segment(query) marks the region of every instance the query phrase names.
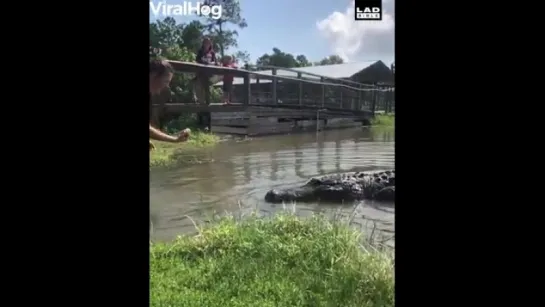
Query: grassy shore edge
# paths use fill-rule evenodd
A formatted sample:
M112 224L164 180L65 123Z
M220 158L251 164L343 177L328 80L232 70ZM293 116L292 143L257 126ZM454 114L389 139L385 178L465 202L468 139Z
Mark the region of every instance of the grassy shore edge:
M361 233L342 222L329 220L322 216L315 216L311 218L299 218L292 214L282 213L267 219L254 216L238 221L231 217L225 217L210 226L199 229L198 236L179 236L175 241L167 243L153 243L150 248L150 307L169 306L291 306L394 306L393 256L388 252L377 250L361 237Z
M179 163L188 162L190 161L184 161L182 153L202 148L210 147L218 144L220 140L219 136L205 132L196 131L191 134L190 138L187 142L181 143L170 143L155 141L152 142L156 148L150 152L150 167L165 166L170 166Z
M394 127L395 125L395 114L376 114L374 118L370 121L372 126L385 127Z

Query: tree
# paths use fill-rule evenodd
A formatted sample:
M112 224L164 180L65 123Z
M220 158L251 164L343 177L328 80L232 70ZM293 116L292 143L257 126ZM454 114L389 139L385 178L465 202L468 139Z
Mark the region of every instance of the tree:
M238 32L235 30L228 30L226 25L230 24L234 25L242 29L248 26L245 19L241 17L241 8L238 0L206 0L204 3L210 6L218 5L222 7L222 14L221 18L215 19L211 16L207 17L207 30L214 43L216 50L219 50L222 58L225 54L225 52L231 47L236 47L238 46L236 38L238 37Z
M194 52L196 52L200 49L202 42L202 37L205 30L206 26L197 20L193 20L188 24L183 27L181 35L182 43L185 47Z
M243 63L245 64L249 64L250 60L250 56L248 52L246 51L238 51L234 54L235 60L236 58L237 63L241 64Z
M303 67L312 66L312 65L304 55L298 55L296 58L296 59L298 63L298 67Z
M339 64L343 64L344 62L344 61L340 56L336 55L329 55L331 56L327 57L316 63L314 64L317 65L326 65Z
M154 47L159 48L176 45L181 43L182 31L182 25L177 25L173 17L168 17L163 20L158 20L154 23L151 23L149 28L150 36L149 34L150 46Z
M256 60L256 65L261 66L273 66L289 68L311 66L305 55L299 55L296 57L293 56L293 54L283 52L277 48L273 48L273 54L265 54L260 57Z
M163 20L158 20L154 23L150 23L149 28L150 35L149 36L150 46L156 48L160 48L164 49L175 46L184 47L193 52L196 52L200 47L202 38L202 34L205 29L204 25L198 21L193 21L188 24L176 24L176 21L172 17L168 17Z
M265 54L260 57L256 60L256 65L261 66L273 66L289 68L299 67L303 67L312 66L312 63L307 59L305 55L297 55L295 58L292 54L283 52L277 48L273 48L273 54ZM314 63L315 66L323 65L342 64L344 61L340 56L336 55L332 55L325 58L320 61Z

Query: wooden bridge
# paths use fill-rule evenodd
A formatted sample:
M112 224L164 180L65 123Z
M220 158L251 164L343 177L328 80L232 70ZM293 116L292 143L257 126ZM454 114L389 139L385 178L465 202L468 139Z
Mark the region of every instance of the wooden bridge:
M221 76L227 74L233 75L234 101L229 105L223 105L217 89L222 87L220 82L205 90L206 103L184 103L165 98L154 101L152 118L160 124L164 119L185 113L199 113L201 117L206 118L206 123L213 132L247 135L258 135L313 130L353 127L368 123L376 111L391 112L395 109L394 97L393 75L390 83L378 83L377 75L387 75L392 72L381 62L374 66L357 74L352 78L336 78L293 69L274 67L259 67L263 69L271 69L266 71L254 71L175 61L169 61L178 73L196 73L205 69L209 75ZM352 79L363 79L368 82L357 82Z

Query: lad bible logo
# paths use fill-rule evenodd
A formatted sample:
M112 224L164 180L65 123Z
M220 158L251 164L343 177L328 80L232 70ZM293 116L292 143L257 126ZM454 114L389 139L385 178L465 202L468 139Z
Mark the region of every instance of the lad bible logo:
M355 20L369 20L378 21L382 20L382 0L355 0Z

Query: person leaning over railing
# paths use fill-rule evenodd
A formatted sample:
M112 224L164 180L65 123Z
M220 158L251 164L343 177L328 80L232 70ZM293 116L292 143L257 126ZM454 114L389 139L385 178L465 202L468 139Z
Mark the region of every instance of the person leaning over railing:
M171 65L167 61L156 59L150 61L149 82L150 99L149 103L150 107L150 122L151 122L152 107L151 96L161 93L164 89L168 87L171 81L174 71ZM190 129L184 129L179 136L175 137L167 134L154 127L150 123L149 128L150 138L155 140L174 143L177 142L184 142L190 137ZM151 150L155 147L150 140L149 145Z

